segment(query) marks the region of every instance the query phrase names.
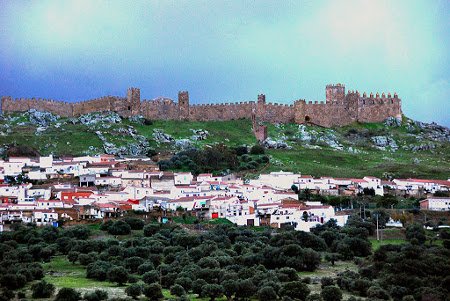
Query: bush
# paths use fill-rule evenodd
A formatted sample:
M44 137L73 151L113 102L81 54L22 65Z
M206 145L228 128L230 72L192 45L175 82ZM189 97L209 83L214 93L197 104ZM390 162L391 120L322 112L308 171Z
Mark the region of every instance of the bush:
M156 283L152 283L154 284L146 285L143 290L144 295L152 301L155 301L160 300L164 298L162 291L162 289L160 285Z
M90 254L79 254L78 256L78 260L80 264L86 266L91 263L95 261L96 261L97 258L96 258L95 254L88 253Z
M272 287L268 286L263 286L258 292L258 296L259 300L263 301L268 300L275 300L277 299L277 295L275 291Z
M79 301L81 298L81 294L75 290L71 288L61 288L56 296L55 300L53 301Z
M82 240L84 240L88 239L91 233L90 229L85 226L81 225L77 225L66 229L62 233L64 236L71 237Z
M193 282L190 278L186 277L180 277L175 280L175 284L181 285L185 290L187 293L192 287Z
M127 282L128 278L128 273L126 269L120 266L117 266L110 269L107 274L108 279L112 282L117 282L119 286L120 286Z
M122 220L119 220L115 222L108 228L108 233L114 235L126 235L131 233L131 228L129 224Z
M411 241L411 242L416 239L419 244L423 244L426 240L425 230L424 229L420 224L415 223L407 226L405 235L407 240Z
M100 261L100 260L95 262L88 265L86 271L86 277L91 279L95 279L101 281L102 281L106 280L108 271L112 267L111 263L104 261Z
M334 284L334 280L330 277L324 277L322 278L321 279L321 287L322 289L327 286L333 286Z
M140 266L144 263L144 259L140 257L135 256L125 259L125 267L130 270L131 273L133 273L137 272L139 266Z
M338 287L334 286L327 286L323 287L320 295L324 301L341 301L342 299L342 293L340 289Z
M79 254L80 256L80 252L74 251L70 251L67 256L67 258L73 265L78 259Z
M98 301L107 300L108 298L108 294L106 291L100 290L96 290L93 292L89 292L85 293L84 298L84 300L89 301Z
M125 291L126 294L134 299L137 299L142 293L143 288L142 287L140 284L134 283L126 288Z
M108 220L106 220L101 223L99 229L100 227L100 230L104 231L108 231L109 227L113 225L114 223L114 221L110 219Z
M234 148L234 150L237 156L241 156L247 154L248 152L248 150L246 146L238 146Z
M145 274L147 272L151 271L155 269L153 263L149 261L147 261L140 265L137 270L138 274L141 275Z
M48 298L52 296L54 294L55 290L55 286L52 284L45 281L41 281L36 283L31 286L32 293L32 297L35 298Z
M253 146L252 145L250 152L250 154L255 155L263 155L265 152L264 147L260 146L262 145L257 144Z
M157 270L153 270L148 272L147 272L143 274L142 279L146 284L158 283L160 278L159 272Z
M142 230L145 225L144 221L140 219L136 218L128 217L123 220L130 226L132 230Z
M144 230L144 234L146 237L150 237L157 233L161 228L159 224L148 224L142 229Z
M170 292L171 294L179 297L180 296L184 295L186 292L184 288L180 285L179 284L175 284L170 287Z
M222 286L217 284L207 284L202 287L202 296L208 296L210 299L210 301L214 301L217 298L223 295L224 290Z
M200 296L202 296L202 290L203 286L207 284L208 283L204 280L202 279L198 279L194 281L193 280L192 289L193 293L198 294Z
M387 291L386 291L380 287L376 286L371 286L367 291L367 296L370 298L385 300L390 300L390 297Z
M310 294L307 298L306 301L324 301L321 295L317 293L312 293L314 294Z
M282 297L286 296L291 298L294 299L306 300L307 296L310 294L310 290L306 284L299 281L293 281L295 282L290 282L283 284L281 288L279 293Z

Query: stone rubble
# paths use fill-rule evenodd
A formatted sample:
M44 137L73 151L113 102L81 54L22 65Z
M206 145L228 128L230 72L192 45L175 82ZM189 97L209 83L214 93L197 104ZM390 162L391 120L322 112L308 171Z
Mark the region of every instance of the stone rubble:
M205 140L208 138L209 134L210 133L206 130L198 129L191 129L194 135L192 135L190 139L194 141L198 141Z
M128 118L129 121L133 123L137 123L138 124L143 125L145 120L145 117L141 115L134 115L136 116L132 116Z
M40 127L47 127L58 120L60 117L49 112L42 111L38 111L34 109L30 109L24 114L28 119L31 124L36 125Z
M108 112L110 113L93 113L82 115L78 118L78 122L86 126L90 126L100 124L100 123L105 125L108 124L114 124L121 123L122 119L117 113L113 112Z
M180 150L184 150L188 149L192 147L192 144L190 140L188 139L177 139L175 142L175 147Z
M402 125L402 121L401 120L394 117L388 117L384 122L385 126L392 127L400 127Z
M291 149L292 147L288 145L285 141L281 140L273 140L272 138L268 137L267 139L262 142L262 144L265 148L272 149Z
M171 136L165 133L164 132L162 129L153 129L153 133L152 136L154 140L158 143L172 143L174 142L174 138Z
M385 150L389 148L390 150L395 151L398 149L398 146L395 140L392 138L388 136L374 136L370 138L372 139L371 140L375 147L376 147L381 150Z

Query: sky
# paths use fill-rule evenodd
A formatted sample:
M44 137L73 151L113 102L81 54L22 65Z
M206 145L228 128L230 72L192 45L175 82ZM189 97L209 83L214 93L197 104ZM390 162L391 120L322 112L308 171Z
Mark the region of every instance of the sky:
M407 1L325 0L267 1L202 1L148 1L44 0L36 1L0 0L0 95L47 98L70 101L76 101L108 95L125 96L127 87L140 87L142 99L151 99L161 96L177 99L178 90L189 90L191 103L231 102L256 100L258 93L264 93L268 102L291 103L296 99L325 100L325 85L331 83L344 83L347 89L361 92L397 92L402 101L404 114L413 119L450 126L450 1L442 0Z

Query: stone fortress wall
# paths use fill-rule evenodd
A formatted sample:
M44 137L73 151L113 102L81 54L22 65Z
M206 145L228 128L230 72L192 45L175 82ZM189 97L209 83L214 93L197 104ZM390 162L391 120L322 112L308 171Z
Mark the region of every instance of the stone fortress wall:
M65 117L74 117L84 114L96 112L116 112L124 117L142 115L146 118L156 120L187 120L196 121L229 120L245 118L250 119L253 115L259 122L282 123L294 122L299 124L306 123L314 124L326 127L347 125L353 122L380 122L389 117L401 118L402 113L401 106L401 101L396 94L371 93L368 97L366 93L361 94L357 91L345 92L345 85L339 84L326 86L326 102L297 100L291 105L272 103L267 103L265 95L259 94L256 101L213 104L204 104L190 105L188 91L179 91L177 103L167 98L160 98L152 100L141 100L139 88L129 88L126 97L109 96L78 102L57 101L44 99L14 99L8 95L1 98L1 112L22 112L31 109L50 112Z

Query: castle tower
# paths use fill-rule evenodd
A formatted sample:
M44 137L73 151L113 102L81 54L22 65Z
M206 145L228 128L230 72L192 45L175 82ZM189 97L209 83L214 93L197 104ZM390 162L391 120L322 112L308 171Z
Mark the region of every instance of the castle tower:
M326 103L332 102L336 102L343 103L345 99L345 85L339 83L334 85L330 84L326 86Z
M188 91L180 91L178 94L178 101L179 115L179 119L182 120L188 120L189 118L190 113L189 110L189 96Z
M128 88L127 93L127 106L125 109L125 114L123 115L131 116L140 114L140 89L131 87L132 88Z
M265 117L266 107L265 109L266 103L266 98L264 94L259 94L257 98L256 109L256 118L261 121L265 121Z

